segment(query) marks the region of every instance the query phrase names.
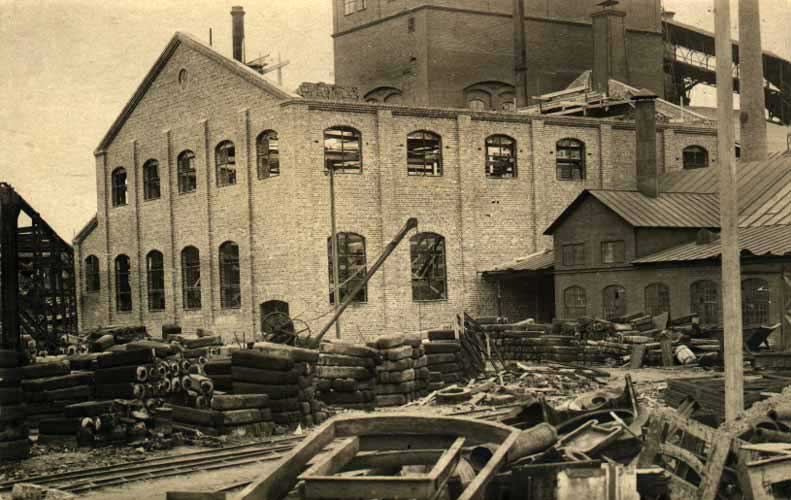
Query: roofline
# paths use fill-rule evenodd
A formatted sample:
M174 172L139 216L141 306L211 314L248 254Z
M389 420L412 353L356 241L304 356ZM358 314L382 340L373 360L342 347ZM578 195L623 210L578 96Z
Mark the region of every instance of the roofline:
M227 69L234 72L249 82L280 99L297 99L299 95L288 92L269 82L259 74L245 65L223 55L186 33L182 32L176 32L145 76L133 94L102 139L93 154L98 155L104 152L116 136L157 77L179 45L183 44L207 57Z
M98 226L98 219L96 213L76 235L73 240L73 246L81 245L87 238Z

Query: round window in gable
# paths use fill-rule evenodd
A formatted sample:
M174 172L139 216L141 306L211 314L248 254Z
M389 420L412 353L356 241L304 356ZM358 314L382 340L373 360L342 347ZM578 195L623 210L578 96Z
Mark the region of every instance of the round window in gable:
M178 82L181 88L186 88L188 81L188 74L187 70L182 68L179 72L178 75Z

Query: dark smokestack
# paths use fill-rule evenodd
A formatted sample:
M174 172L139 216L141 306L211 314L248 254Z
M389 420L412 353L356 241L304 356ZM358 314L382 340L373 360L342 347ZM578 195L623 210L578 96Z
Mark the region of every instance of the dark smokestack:
M231 10L232 22L232 34L233 54L233 58L238 61L244 63L244 17L245 13L242 6L233 6Z
M606 94L608 93L610 79L614 79L628 84L628 71L626 51L626 43L625 12L610 7L592 14L593 36L593 48L594 56L592 77L593 85L593 90Z
M513 0L513 27L514 31L513 35L514 65L514 81L516 93L516 109L522 108L527 106L528 99L527 84L527 53L524 0Z
M658 193L658 179L656 126L655 101L657 97L653 92L644 89L635 94L632 98L636 111L636 156L637 186L639 191L646 196L657 197Z

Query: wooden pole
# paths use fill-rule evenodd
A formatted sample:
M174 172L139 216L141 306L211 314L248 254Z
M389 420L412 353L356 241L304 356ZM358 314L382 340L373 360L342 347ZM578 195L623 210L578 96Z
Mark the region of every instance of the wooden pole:
M339 259L337 235L336 216L334 165L328 165L330 196L331 236L332 261L333 271L333 289L334 309L339 317L340 314L342 300L340 296L340 290ZM336 338L341 339L341 326L339 318L335 319Z
M738 203L733 116L733 65L731 35L730 0L715 0L715 40L716 46L718 143L721 235L723 319L724 335L725 405L727 421L734 421L744 409L743 353L740 256L738 240Z
M527 85L527 52L526 41L524 0L513 0L513 27L514 31L513 35L514 53L514 81L516 89L516 109L527 107L528 96Z

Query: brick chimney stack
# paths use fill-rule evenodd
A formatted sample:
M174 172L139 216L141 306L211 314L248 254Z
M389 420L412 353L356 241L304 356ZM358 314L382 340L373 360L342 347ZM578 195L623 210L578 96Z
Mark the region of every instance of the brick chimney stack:
M625 12L614 8L606 8L592 13L593 37L593 50L594 56L592 76L593 90L607 95L610 79L615 79L628 84L628 68L626 50L626 39Z
M244 63L244 18L245 12L242 6L233 6L231 10L232 22L232 33L233 59L238 61Z
M640 192L646 196L654 198L658 196L658 176L657 153L656 124L656 110L655 101L657 97L653 92L644 89L633 95L632 100L635 106L636 126L636 155L637 187Z

